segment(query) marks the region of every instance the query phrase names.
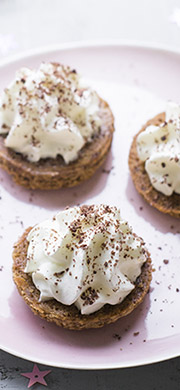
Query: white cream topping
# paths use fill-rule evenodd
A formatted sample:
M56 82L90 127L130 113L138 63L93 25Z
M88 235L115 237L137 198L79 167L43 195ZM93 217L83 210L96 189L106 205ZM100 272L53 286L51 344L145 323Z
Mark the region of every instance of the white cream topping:
M40 292L40 301L48 300L53 298L65 305L75 304L82 314L89 314L98 310L107 303L113 305L121 302L134 288L134 282L140 274L142 265L146 261L147 256L142 239L134 235L127 222L121 219L119 210L115 207L101 205L99 206L85 206L70 208L58 213L52 220L48 220L37 225L31 230L28 236L29 242L25 272L30 273L34 284Z
M140 159L145 162L145 169L154 188L167 196L171 196L174 192L180 195L180 105L173 103L169 103L167 106L165 122L158 126L151 125L146 128L147 129L138 135L137 142L137 150Z
M55 158L60 154L67 164L78 157L78 153L87 142L91 141L93 136L98 132L101 125L101 120L99 116L99 98L95 91L85 85L79 75L73 70L66 66L50 63L51 64L42 63L37 71L24 68L17 72L15 80L4 91L0 100L0 134L7 134L5 141L5 146L11 148L16 152L23 154L29 161L36 162L41 158Z

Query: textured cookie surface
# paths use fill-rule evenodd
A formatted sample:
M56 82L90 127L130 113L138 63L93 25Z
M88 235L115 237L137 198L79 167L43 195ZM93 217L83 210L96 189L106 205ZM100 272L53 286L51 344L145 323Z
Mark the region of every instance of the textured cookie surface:
M104 100L100 99L100 116L102 119L102 125L100 131L90 143L86 144L80 152L78 159L67 165L64 162L61 156L59 156L55 159L49 158L45 159L41 159L36 163L30 162L20 154L4 146L4 137L0 135L0 166L8 172L16 183L30 189L57 189L63 187L72 187L91 177L102 164L106 157L111 145L114 128L114 119L110 107Z
M138 134L146 129L150 125L154 125L158 126L165 121L165 113L161 113L156 116L145 124L140 131L134 138L131 147L129 155L129 166L132 178L135 186L137 190L144 198L149 204L157 209L162 212L170 215L176 217L180 217L180 195L175 193L174 192L171 196L167 196L154 189L145 170L145 164L139 159L137 151L137 138Z
M148 257L146 263L143 265L141 274L137 279L135 288L125 299L121 304L111 305L106 304L104 307L95 313L88 315L81 315L77 308L74 305L66 306L53 299L45 302L39 302L39 292L34 285L30 276L23 271L25 267L27 259L27 250L28 246L27 235L31 228L28 228L16 244L15 243L13 254L13 278L20 294L33 312L42 318L55 323L60 326L70 329L78 330L90 328L98 328L115 321L133 311L142 301L148 291L152 276L151 260L148 252L147 255Z

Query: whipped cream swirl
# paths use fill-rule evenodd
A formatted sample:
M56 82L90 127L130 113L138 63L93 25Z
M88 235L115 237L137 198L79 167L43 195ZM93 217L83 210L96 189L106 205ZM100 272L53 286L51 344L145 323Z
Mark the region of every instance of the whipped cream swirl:
M147 259L147 253L144 247L144 242L133 233L127 222L121 219L120 212L116 207L111 207L103 205L97 206L92 205L70 208L58 213L52 220L48 220L37 225L31 230L27 238L29 242L25 272L30 274L36 287L40 292L40 301L48 300L53 298L65 305L75 304L82 314L90 314L97 311L107 303L113 305L120 303L134 288L134 282L140 274L142 265Z
M138 135L137 142L137 150L140 159L145 162L145 169L148 175L152 185L156 190L167 196L171 196L174 192L180 195L180 106L174 103L169 103L166 112L165 122L158 126L151 125L146 128L147 129Z
M42 158L55 158L61 154L66 164L78 158L78 152L82 149L86 142L90 142L95 134L97 134L101 125L101 120L99 114L99 98L95 91L85 85L82 79L75 71L69 67L54 63L42 63L37 71L23 68L18 71L14 80L4 91L0 100L0 133L6 135L5 142L5 146L11 148L25 156L30 162L36 162Z

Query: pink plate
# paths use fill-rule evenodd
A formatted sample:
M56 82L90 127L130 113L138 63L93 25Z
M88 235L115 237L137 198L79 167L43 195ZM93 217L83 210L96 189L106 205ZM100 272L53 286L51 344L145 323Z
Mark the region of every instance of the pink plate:
M40 52L12 60L0 66L0 91L14 78L14 72L21 66L37 67L41 61L59 61L77 68L89 81L103 98L111 105L115 118L116 130L111 151L104 166L87 182L73 189L54 191L29 191L16 186L5 172L0 171L0 204L1 208L0 231L1 252L0 267L0 344L2 349L20 357L52 366L82 369L98 369L134 366L160 361L179 355L180 349L180 278L180 225L179 221L158 212L143 201L134 188L128 170L128 153L132 138L146 120L165 109L166 102L170 99L180 101L179 75L180 63L180 55L169 51L121 45L90 45L84 46L75 45ZM68 205L78 204L105 203L120 206L122 216L130 222L136 233L143 237L152 256L155 271L150 291L143 303L129 316L101 329L76 332L61 329L34 316L17 292L12 280L11 268L12 264L11 254L13 244L25 228L51 216Z

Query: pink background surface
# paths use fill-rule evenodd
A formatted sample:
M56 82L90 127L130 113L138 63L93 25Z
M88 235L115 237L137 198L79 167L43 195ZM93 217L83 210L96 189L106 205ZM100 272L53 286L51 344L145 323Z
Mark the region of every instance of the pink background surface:
M72 65L88 79L102 97L108 101L112 108L115 118L116 131L111 151L104 166L87 182L73 189L54 191L29 191L16 186L5 172L0 171L0 208L1 212L0 223L0 242L1 246L0 277L0 344L1 348L18 356L49 365L73 368L101 368L124 367L148 363L179 355L180 335L179 329L180 315L179 309L180 295L179 289L180 257L179 253L180 233L180 222L153 209L136 193L129 174L127 160L132 137L146 120L165 109L166 102L170 99L180 102L180 92L178 83L179 75L180 58L178 54L148 49L118 46L75 48L45 53L25 58L1 67L0 91L1 91L14 76L15 70L22 66L36 67L41 61L58 61ZM150 292L139 308L127 317L101 329L78 332L68 331L47 323L34 316L18 294L12 280L11 269L12 263L11 254L13 244L26 227L31 226L54 214L68 205L80 204L105 203L120 207L122 215L133 227L135 232L144 238L147 247L151 253L155 270ZM169 260L168 264L163 263L164 258ZM122 338L117 340L116 333Z

